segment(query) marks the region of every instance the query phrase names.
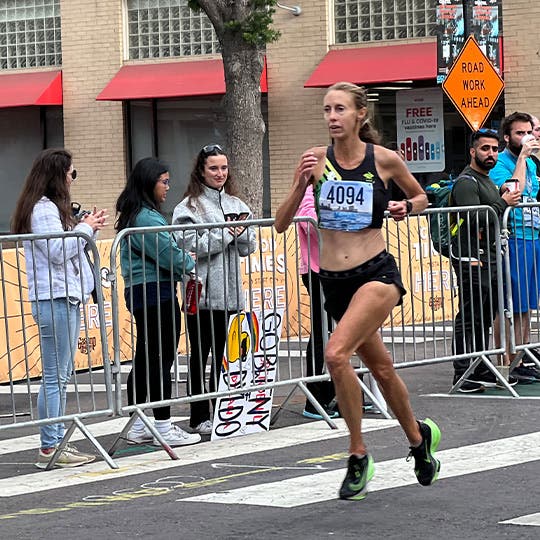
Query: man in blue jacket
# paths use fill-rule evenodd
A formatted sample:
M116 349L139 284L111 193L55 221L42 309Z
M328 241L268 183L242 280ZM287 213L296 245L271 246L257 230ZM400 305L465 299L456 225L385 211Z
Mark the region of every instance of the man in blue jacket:
M515 341L517 345L528 343L530 335L530 310L538 308L538 300L540 285L540 212L538 207L524 207L514 209L509 223L511 232L508 243L511 279L511 288L514 319L514 329ZM540 150L540 144L533 135L533 118L527 113L515 112L503 119L501 130L507 147L500 154L496 165L490 172L491 178L500 189L510 178L517 180L523 203L536 203L539 189L539 182L536 173L536 166L531 157L532 153ZM536 379L534 371L521 365L512 370L512 375L522 383L532 382Z

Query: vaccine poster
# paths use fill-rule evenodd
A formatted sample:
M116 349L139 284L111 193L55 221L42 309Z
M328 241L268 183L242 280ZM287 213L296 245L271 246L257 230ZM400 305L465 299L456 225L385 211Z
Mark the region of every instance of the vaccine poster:
M431 172L439 172L445 169L444 125L443 104L443 94L441 88L429 88L427 89L404 90L396 92L396 115L397 143L403 154L409 170L414 173Z

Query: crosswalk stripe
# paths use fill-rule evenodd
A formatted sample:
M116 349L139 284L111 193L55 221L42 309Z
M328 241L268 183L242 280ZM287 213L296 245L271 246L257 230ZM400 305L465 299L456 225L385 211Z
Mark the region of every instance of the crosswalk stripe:
M210 442L205 442L189 447L176 449L180 460L171 460L164 451L124 457L115 459L120 469L109 469L104 462L93 463L74 469L56 469L45 473L39 472L0 480L0 498L47 491L52 489L79 485L141 474L189 465L211 460L228 459L232 457L277 449L347 436L348 432L342 419L336 419L337 429L332 431L325 422L321 421L295 425L256 434ZM397 420L375 419L364 419L363 424L363 432L392 428L398 425Z
M517 525L532 526L536 526L540 527L540 512L538 513L532 514L519 517L499 522L500 524Z
M37 450L40 444L40 438L38 434L3 440L0 440L0 455L4 455L17 452L21 452L33 449ZM85 425L95 437L104 436L120 432L124 427L129 419L126 418L118 418ZM78 441L86 438L77 428L71 437L70 442ZM181 416L174 416L170 418L174 422L182 421L188 418Z
M483 399L506 400L510 399L513 400L517 399L508 393L505 393L504 395L478 394L472 394L456 393L452 394L434 393L429 393L427 394L422 394L422 397L427 397L446 398L453 399L457 398L474 399ZM520 396L519 400L540 400L540 396ZM505 392L503 389L501 392Z
M232 505L241 504L289 508L336 499L337 491L345 475L345 469L341 469L288 479L280 481L250 486L218 493L214 493L182 499L182 501L207 502ZM448 478L492 470L503 467L540 460L540 431L530 434L518 436L441 451L436 455L442 461L441 479ZM413 471L413 462L407 463L404 458L375 463L375 477L370 483L368 491L372 492L411 485L417 483Z

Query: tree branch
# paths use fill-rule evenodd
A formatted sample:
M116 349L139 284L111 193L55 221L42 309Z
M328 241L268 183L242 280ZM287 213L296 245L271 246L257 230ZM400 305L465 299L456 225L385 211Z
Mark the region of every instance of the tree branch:
M228 20L227 14L230 9L227 5L231 3L231 0L189 0L188 4L191 9L199 9L205 12L212 23L217 34L223 33L224 29L224 22Z

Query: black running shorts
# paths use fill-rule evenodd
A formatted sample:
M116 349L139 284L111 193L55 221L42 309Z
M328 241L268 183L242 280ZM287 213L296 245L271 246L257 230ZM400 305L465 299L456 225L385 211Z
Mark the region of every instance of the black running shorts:
M360 287L369 282L378 281L383 283L396 285L401 295L397 305L402 304L402 297L406 294L397 265L393 256L388 251L383 251L368 261L359 266L348 270L336 272L320 269L319 275L325 297L325 310L334 320L339 321L345 313L353 296Z

